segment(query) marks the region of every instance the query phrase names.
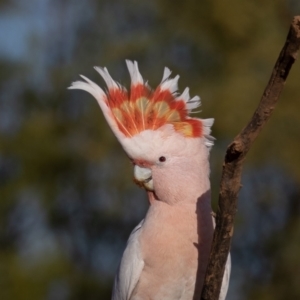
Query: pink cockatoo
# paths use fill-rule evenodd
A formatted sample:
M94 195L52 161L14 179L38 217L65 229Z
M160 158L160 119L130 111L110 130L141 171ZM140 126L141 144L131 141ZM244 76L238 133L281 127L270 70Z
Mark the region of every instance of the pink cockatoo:
M178 74L175 78L170 78L171 71L165 67L161 83L155 90L151 90L140 74L137 63L126 60L131 79L131 88L129 92L112 78L106 68L94 67L106 83L108 89L105 93L99 86L84 76L80 76L86 81L75 81L69 89L79 89L87 91L96 98L110 127L134 165L134 180L148 192L149 208L145 217L131 233L116 276L113 291L112 300L180 300L200 299L201 292L210 251L214 228L211 207L209 152L214 140L210 135L213 119L190 118L189 113L200 105L200 98L196 96L190 99L188 87L180 95L177 91ZM230 258L228 258L219 299L225 299L230 275Z

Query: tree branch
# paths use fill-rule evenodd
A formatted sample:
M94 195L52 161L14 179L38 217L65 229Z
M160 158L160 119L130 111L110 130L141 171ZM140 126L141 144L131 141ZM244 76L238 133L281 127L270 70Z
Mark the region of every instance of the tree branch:
M233 223L237 208L238 193L240 186L242 167L245 157L254 141L270 117L278 100L290 70L297 57L300 45L300 16L294 16L286 41L274 67L271 77L258 106L247 126L234 139L227 149L224 162L220 187L218 208L216 216L216 224L208 266L201 296L201 300L218 300L227 257L230 249L231 240L233 233Z

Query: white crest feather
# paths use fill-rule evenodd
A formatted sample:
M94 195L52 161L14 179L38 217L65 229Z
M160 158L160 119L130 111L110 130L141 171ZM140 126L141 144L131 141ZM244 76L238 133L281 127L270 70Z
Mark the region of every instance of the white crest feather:
M190 111L201 106L201 101L199 96L194 96L193 98L189 99L186 105L187 105L187 109Z
M205 141L205 145L209 148L211 148L214 144L215 139L214 137L210 135L211 131L211 128L214 122L214 120L213 118L209 118L207 119L201 119L203 126L203 130Z
M176 99L179 100L184 100L186 103L190 100L189 89L187 86L182 93L182 94L177 97Z
M181 100L185 101L188 112L190 113L191 111L192 110L199 107L201 104L200 97L198 96L194 96L194 97L190 99L189 90L189 89L190 88L186 87L181 95L180 95L176 97L177 100Z
M92 81L86 77L82 75L79 75L87 82L81 81L77 81L73 82L69 88L70 89L79 89L84 90L88 92L94 96L97 100L98 102L102 100L105 95L104 91L96 84Z
M94 69L101 75L104 80L106 84L109 89L115 89L119 88L119 85L113 80L108 71L106 67L105 68L97 67L95 65Z
M86 81L76 81L72 83L70 87L67 88L70 89L78 89L86 91L92 95L97 101L101 109L106 120L114 133L119 140L120 142L124 137L124 136L120 130L119 130L115 120L112 118L111 114L111 110L108 106L106 102L106 95L102 89L95 83L86 77L82 75L79 75Z
M142 84L144 83L143 78L139 71L138 67L138 63L135 61L133 62L129 60L126 60L127 67L131 78L131 84L134 85L138 84Z
M171 72L169 68L165 67L164 70L163 77L161 83L162 83L167 79L168 79L171 74Z
M178 75L175 76L175 77L171 79L167 79L163 82L162 82L160 86L161 90L167 90L169 89L171 93L175 93L178 89L178 81L180 76Z

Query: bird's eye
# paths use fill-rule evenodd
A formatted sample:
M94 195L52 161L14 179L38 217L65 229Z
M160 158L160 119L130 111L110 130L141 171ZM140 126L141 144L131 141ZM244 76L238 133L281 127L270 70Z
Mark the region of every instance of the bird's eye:
M160 158L159 156L159 161L161 162L165 162L166 161L166 157L165 156L161 156Z

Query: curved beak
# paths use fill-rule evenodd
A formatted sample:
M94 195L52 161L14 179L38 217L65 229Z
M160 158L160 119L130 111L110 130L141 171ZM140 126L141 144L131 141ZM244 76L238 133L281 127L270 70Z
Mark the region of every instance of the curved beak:
M135 181L139 186L143 187L147 190L152 191L154 190L153 185L152 173L151 169L138 166L139 165L135 165L134 168L134 177Z

